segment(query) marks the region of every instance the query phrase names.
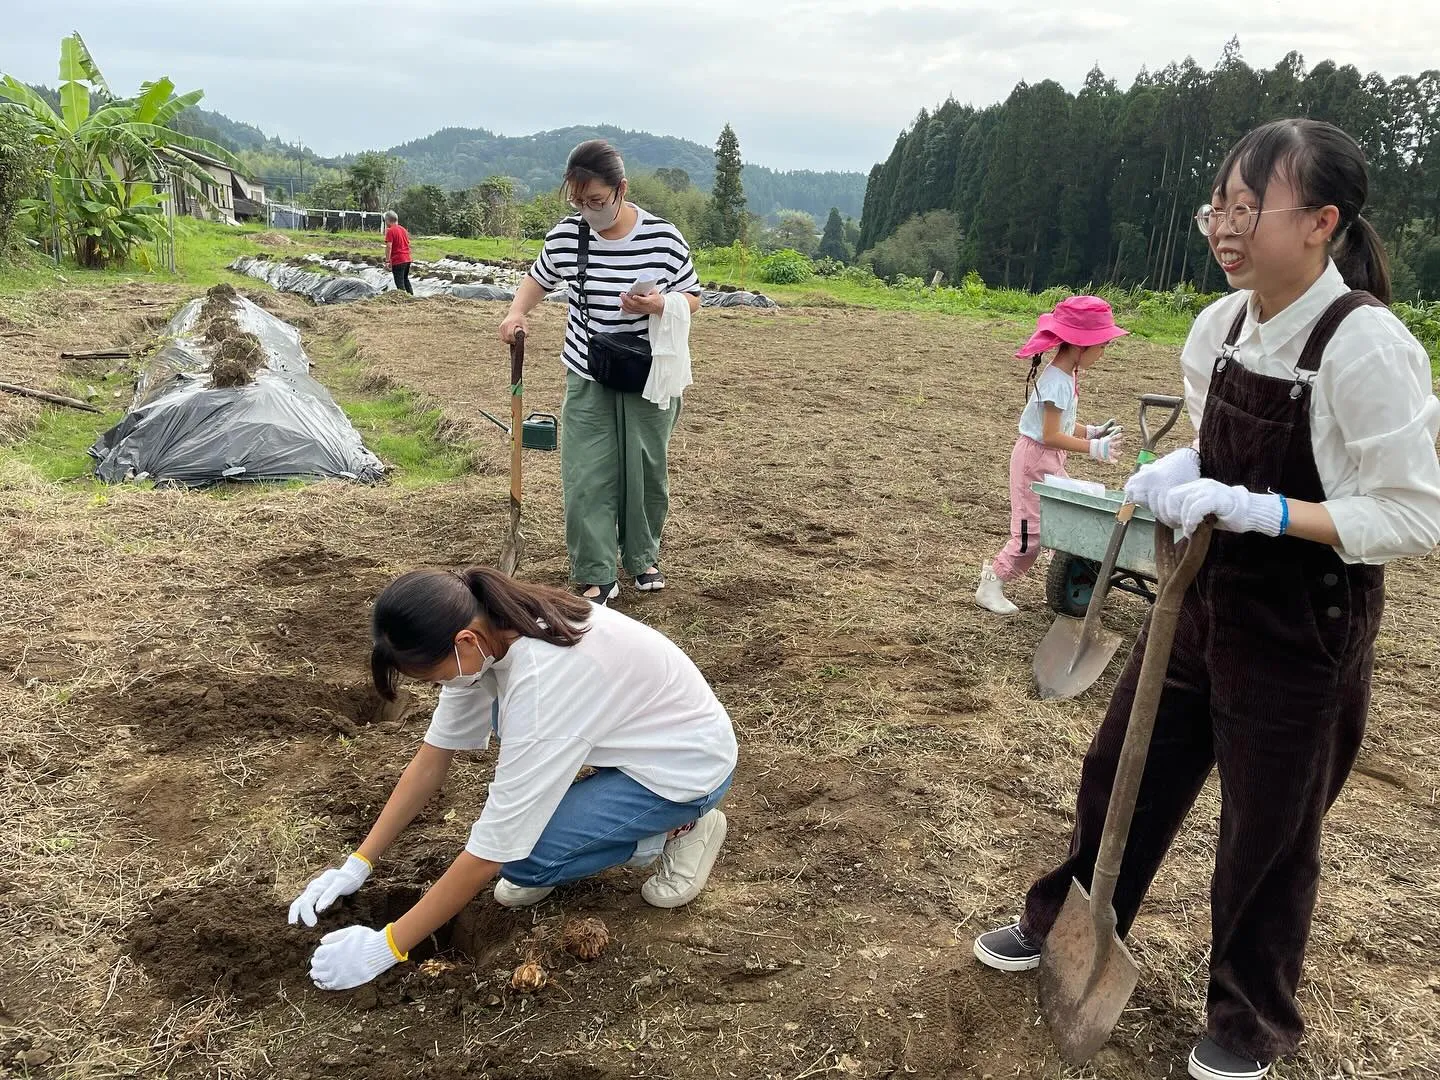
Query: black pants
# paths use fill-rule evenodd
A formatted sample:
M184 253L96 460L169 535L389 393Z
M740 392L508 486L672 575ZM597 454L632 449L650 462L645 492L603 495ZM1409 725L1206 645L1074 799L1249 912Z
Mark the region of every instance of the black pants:
M1218 553L1186 596L1114 900L1119 933L1126 936L1156 872L1213 767L1219 765L1222 809L1211 897L1212 947L1208 1001L1209 1033L1228 1050L1266 1062L1294 1051L1303 1029L1295 995L1317 892L1322 819L1344 785L1361 743L1369 697L1373 643L1383 604L1383 576L1373 567L1346 567L1327 549L1303 542L1298 564L1294 580L1226 563L1223 547L1239 538L1217 537ZM1024 932L1042 939L1064 905L1072 877L1089 886L1148 631L1148 622L1084 760L1070 856L1030 888L1023 920ZM1277 668L1265 683L1256 680L1256 656L1274 657Z
M410 262L392 264L391 268L396 290L403 290L413 296L414 292L409 280Z

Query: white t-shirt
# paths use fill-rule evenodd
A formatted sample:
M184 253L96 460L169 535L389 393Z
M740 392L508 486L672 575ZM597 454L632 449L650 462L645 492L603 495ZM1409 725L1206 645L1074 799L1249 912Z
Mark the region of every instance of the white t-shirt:
M1345 562L1378 564L1394 558L1426 555L1440 543L1440 468L1435 445L1440 423L1440 404L1432 390L1432 375L1427 352L1390 310L1362 306L1342 322L1325 350L1319 372L1311 381L1310 426L1315 465L1341 544L1337 551ZM1243 307L1249 312L1237 343L1239 363L1252 373L1293 382L1299 358L1312 329L1328 306L1349 290L1333 262L1302 297L1264 323L1259 323L1252 293L1243 290L1217 301L1197 317L1181 354L1189 416L1199 432L1215 363L1234 318Z
M575 647L564 647L521 636L475 687L443 689L424 741L443 750L478 750L488 746L493 727L501 742L495 774L480 818L473 826L465 849L476 857L502 863L526 859L581 766L617 768L664 799L680 803L697 801L715 790L736 767L737 743L729 716L691 659L663 634L610 608L594 607L588 629Z
M1077 425L1078 403L1078 392L1074 374L1055 368L1053 364L1046 367L1038 377L1030 398L1020 420L1019 433L1039 442L1044 442L1044 409L1046 404L1052 404L1062 411L1061 433L1073 436Z

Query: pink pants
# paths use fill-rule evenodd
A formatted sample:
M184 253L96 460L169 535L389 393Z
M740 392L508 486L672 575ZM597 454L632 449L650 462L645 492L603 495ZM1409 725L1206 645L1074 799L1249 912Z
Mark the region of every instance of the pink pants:
M1018 439L1012 452L1010 470L1011 536L1009 541L993 561L994 573L1003 581L1011 581L1025 574L1033 565L1040 552L1040 498L1031 488L1032 484L1043 479L1047 474L1065 476L1066 451L1047 447L1023 434Z

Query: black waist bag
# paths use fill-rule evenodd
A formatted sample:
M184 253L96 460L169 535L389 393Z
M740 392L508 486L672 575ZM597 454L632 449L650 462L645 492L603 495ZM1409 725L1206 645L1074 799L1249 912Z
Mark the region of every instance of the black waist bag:
M589 310L586 294L590 233L590 225L582 220L580 227L577 279L582 322L587 337L589 373L598 384L621 393L641 393L648 380L653 359L650 342L646 336L637 332L609 333L591 333L589 325Z

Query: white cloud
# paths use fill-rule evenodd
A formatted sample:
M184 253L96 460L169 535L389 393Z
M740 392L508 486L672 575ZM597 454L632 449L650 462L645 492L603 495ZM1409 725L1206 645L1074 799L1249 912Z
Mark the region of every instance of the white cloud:
M1191 54L1205 67L1215 62L1227 38L1239 34L1248 62L1267 67L1294 48L1313 63L1325 57L1391 76L1435 66L1440 55L1440 21L1429 11L1433 0L1372 0L1358 21L1348 0L1210 0L1206 2L1094 0L1084 7L1048 0L1010 0L1003 4L834 0L730 0L705 6L662 0L328 0L251 0L242 6L151 0L142 19L113 2L9 0L0 68L26 81L54 83L58 39L78 28L114 84L125 89L164 72L182 88L204 87L209 107L328 153L392 145L446 126L476 126L515 135L569 124L609 123L712 142L723 122L735 123L747 159L780 167L866 168L887 154L897 133L921 109L951 96L981 104L1005 98L1016 81L1053 78L1074 90L1094 63L1125 87L1143 65L1153 69Z

